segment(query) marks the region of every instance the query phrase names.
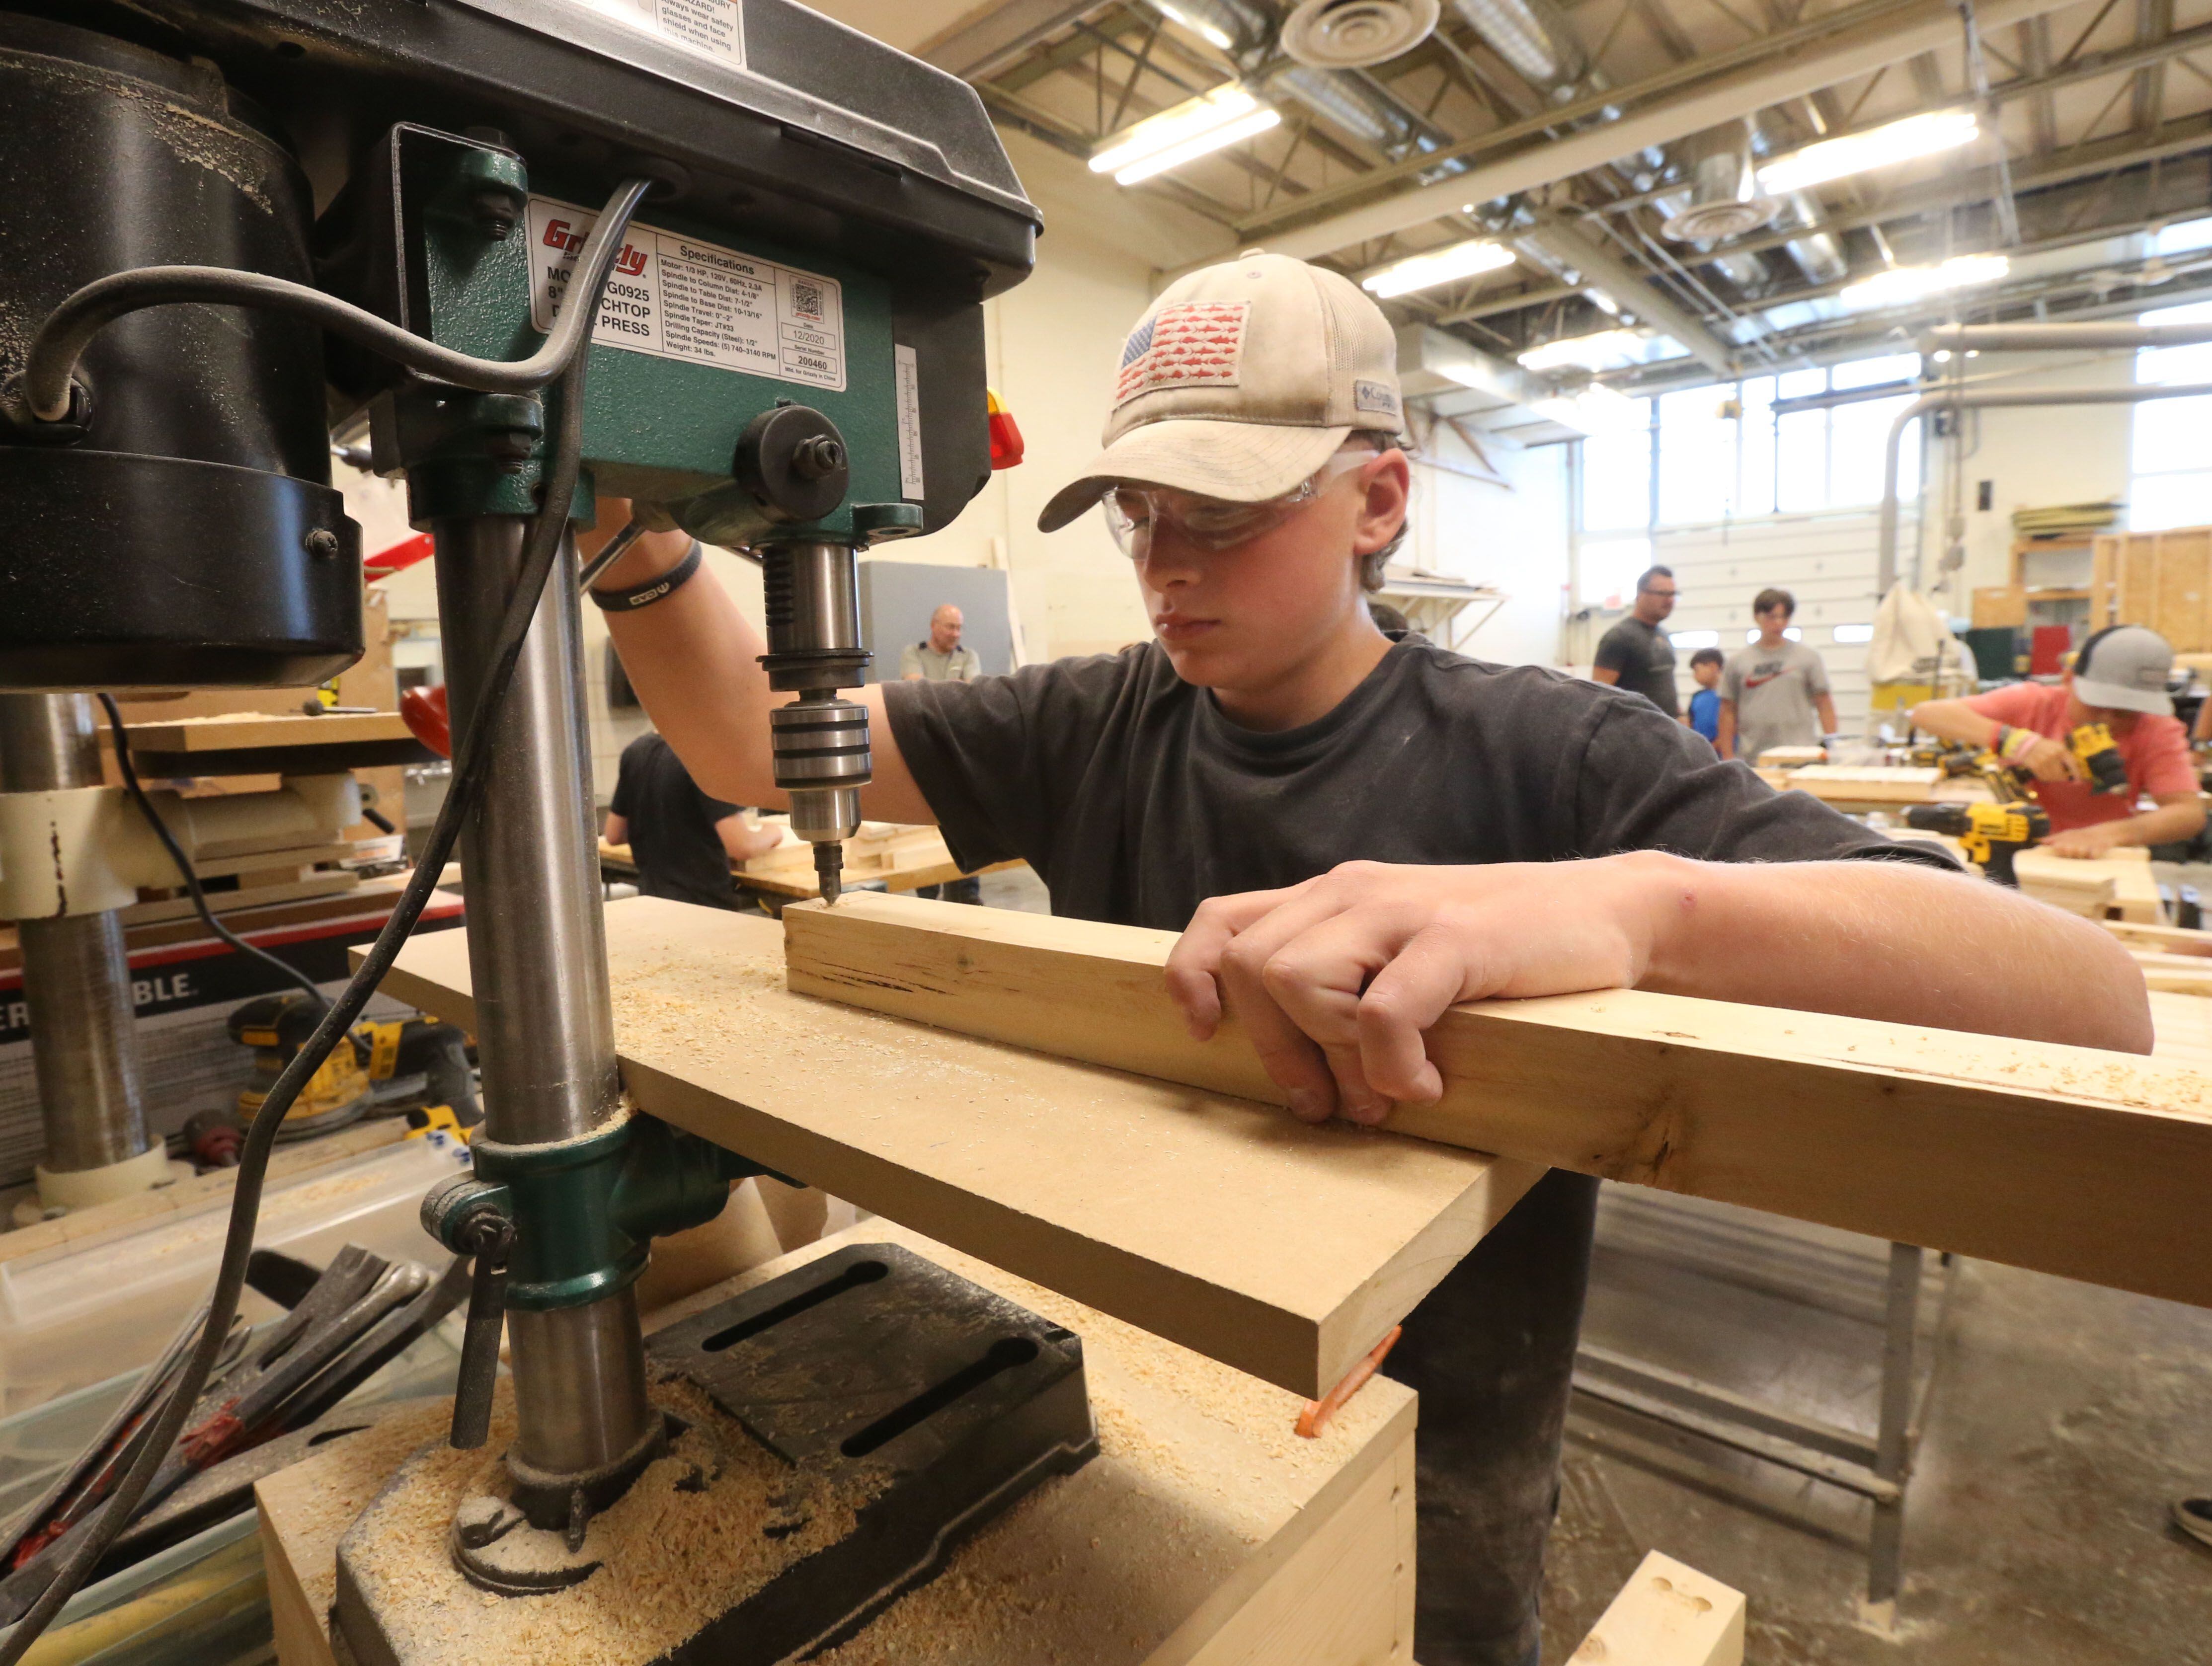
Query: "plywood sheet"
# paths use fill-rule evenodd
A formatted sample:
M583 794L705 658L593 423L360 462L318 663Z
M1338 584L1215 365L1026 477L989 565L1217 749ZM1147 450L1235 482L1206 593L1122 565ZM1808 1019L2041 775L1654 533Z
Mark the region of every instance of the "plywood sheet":
M2212 1306L2212 1258L2190 1252L2212 1184L2212 1080L2197 1071L2130 1055L1629 990L1453 1008L1427 1035L1446 1087L1437 1105L1399 1106L1388 1125L1430 1138L2160 1296ZM1231 1026L1206 1044L1190 1040L1159 977L1172 934L872 895L785 911L793 985L901 1015L1255 1097L1276 1097L1247 1040Z
M641 1107L775 1168L1216 1359L1311 1397L1326 1390L1439 1280L1542 1172L1540 1168L1346 1126L1309 1128L1268 1106L925 1028L787 991L779 927L763 918L643 897L610 905L605 919L625 1083ZM384 982L386 991L466 1027L474 1021L463 933L417 938ZM1002 911L957 908L959 913L1014 918Z

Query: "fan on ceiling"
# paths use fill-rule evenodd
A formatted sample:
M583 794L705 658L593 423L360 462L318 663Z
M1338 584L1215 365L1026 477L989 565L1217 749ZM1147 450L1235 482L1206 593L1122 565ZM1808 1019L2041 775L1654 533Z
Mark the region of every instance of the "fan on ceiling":
M1412 49L1434 31L1440 15L1439 0L1302 0L1284 21L1279 35L1280 48L1291 58L1310 67L1330 70L1359 69L1386 62Z

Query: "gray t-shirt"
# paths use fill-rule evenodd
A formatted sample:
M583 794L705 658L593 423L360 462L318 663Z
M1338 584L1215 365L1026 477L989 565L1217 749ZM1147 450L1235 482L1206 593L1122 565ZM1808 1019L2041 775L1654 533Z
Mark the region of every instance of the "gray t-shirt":
M1859 857L1951 865L1939 851L1882 839L1801 792L1777 793L1639 696L1537 668L1492 666L1395 633L1395 645L1367 677L1328 714L1295 730L1258 733L1230 722L1211 693L1180 681L1156 642L965 683L894 682L884 688L890 728L963 868L1024 857L1045 880L1060 915L1181 930L1206 897L1292 885L1354 858L1421 864L1545 861L1645 848L1742 862ZM1424 1390L1419 1483L1426 1497L1455 1500L1450 1530L1422 1530L1423 1603L1470 1634L1492 1638L1529 1627L1574 1360L1575 1324L1588 1257L1595 1186L1579 1176L1551 1176L1407 1317L1396 1369Z
M1670 717L1679 716L1675 651L1667 633L1632 615L1613 625L1601 639L1594 657L1595 668L1615 672L1615 686L1644 696Z
M1537 667L1504 667L1464 658L1414 635L1398 640L1367 678L1323 718L1290 731L1255 732L1230 722L1209 692L1181 682L1157 643L1138 644L1115 655L1049 662L969 683L901 682L885 686L888 718L905 759L963 869L1025 857L1050 887L1055 913L1180 930L1209 896L1293 885L1349 859L1429 863L1547 861L1656 847L1700 858L1766 861L1900 856L1900 847L1800 793L1777 793L1641 698Z
M1814 744L1820 738L1814 698L1831 693L1824 663L1816 651L1797 642L1787 641L1771 650L1754 643L1730 657L1724 668L1721 689L1723 700L1735 702L1738 757L1754 765L1762 751L1770 747Z
M900 673L902 679L919 674L924 680L970 682L981 674L980 659L973 649L962 644L946 653L939 653L926 640L906 645L902 651Z

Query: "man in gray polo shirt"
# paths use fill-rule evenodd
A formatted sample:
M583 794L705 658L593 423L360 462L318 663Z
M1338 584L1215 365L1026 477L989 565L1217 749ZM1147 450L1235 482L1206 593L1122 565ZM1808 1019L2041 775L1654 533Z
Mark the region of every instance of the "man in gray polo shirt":
M900 672L903 681L971 682L982 674L978 655L961 643L964 621L961 609L949 603L939 605L932 615L929 638L920 643L908 645L902 651Z

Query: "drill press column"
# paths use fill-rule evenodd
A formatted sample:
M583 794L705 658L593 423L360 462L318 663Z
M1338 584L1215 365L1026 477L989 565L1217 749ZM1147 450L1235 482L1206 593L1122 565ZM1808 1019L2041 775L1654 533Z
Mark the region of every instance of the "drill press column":
M19 921L25 992L34 1025L33 1059L46 1142L39 1178L43 1202L67 1205L142 1189L167 1178L166 1163L147 1158L155 1147L145 1129L128 964L119 916L112 911ZM83 694L0 695L0 791L33 792L100 786L103 777L92 700ZM94 1174L112 1168L121 1172L100 1180Z
M460 839L485 1112L477 1151L557 1145L614 1125L624 1114L614 1039L591 799L573 541L555 564L509 688L488 737L491 766ZM512 1311L510 1333L520 1432L509 1466L531 1487L561 1492L602 1479L618 1493L629 1469L653 1449L660 1427L647 1400L641 1334L633 1293L628 1288L598 1301L543 1312ZM455 733L467 725L485 675L500 617L520 565L526 522L519 517L484 516L441 521L434 529L441 627Z

